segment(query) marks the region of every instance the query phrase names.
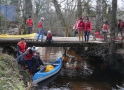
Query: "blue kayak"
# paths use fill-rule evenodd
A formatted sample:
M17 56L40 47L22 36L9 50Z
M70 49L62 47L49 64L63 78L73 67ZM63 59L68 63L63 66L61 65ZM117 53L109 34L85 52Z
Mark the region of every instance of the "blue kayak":
M62 66L62 59L60 56L60 58L52 62L51 65L55 67L51 70L47 72L45 71L46 67L44 67L36 73L34 74L33 78L33 82L31 83L36 84L54 75L58 72L59 72Z

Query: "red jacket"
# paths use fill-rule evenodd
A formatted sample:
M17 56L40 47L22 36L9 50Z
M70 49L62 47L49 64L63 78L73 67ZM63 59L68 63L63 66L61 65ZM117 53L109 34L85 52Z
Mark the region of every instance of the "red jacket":
M26 22L27 26L33 26L33 21L30 17L29 20L28 18Z
M24 54L24 59L27 60L32 60L32 58L34 54L33 52L31 53L30 49L29 49L27 54L25 56Z
M79 20L77 23L77 29L80 30L85 30L85 22L83 20Z
M18 42L19 47L21 52L25 52L26 50L26 43L24 42L20 42L22 41Z
M85 30L90 31L92 30L92 24L89 20L89 22L86 22L85 25Z
M105 30L108 30L108 24L103 24L103 28L101 29Z

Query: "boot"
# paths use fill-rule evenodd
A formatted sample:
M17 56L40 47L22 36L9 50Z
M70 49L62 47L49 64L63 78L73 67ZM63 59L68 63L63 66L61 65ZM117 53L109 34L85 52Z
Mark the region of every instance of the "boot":
M30 75L33 76L32 70L29 70Z
M27 65L24 65L23 68L25 70L28 68Z

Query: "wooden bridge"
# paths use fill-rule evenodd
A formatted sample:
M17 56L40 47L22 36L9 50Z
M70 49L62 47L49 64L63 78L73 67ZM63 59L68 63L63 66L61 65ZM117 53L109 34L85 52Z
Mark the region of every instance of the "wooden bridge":
M104 43L102 39L93 40L93 39L91 36L89 42L85 42L83 39L83 42L78 40L78 37L53 37L53 41L54 42L50 43L45 42L45 38L43 42L39 41L41 40L37 41L34 39L25 39L27 44L27 47L33 47L31 46L42 47L63 47L64 49L64 53L66 53L67 48L65 47L79 47L85 51L83 52L88 51L90 51L91 54L91 51L93 55L94 53L97 54L94 52L98 52L99 55L99 52L98 51L101 51L102 47L104 51L106 47L107 50L109 47L110 42L109 41L105 42ZM5 53L11 54L15 56L16 56L16 49L17 43L21 40L19 39L0 39L0 47L2 47L2 52ZM122 47L122 42L120 40L116 40L116 47L120 47L118 48ZM87 50L85 50L85 47L89 49ZM96 51L94 51L95 49Z
M50 43L45 42L45 38L43 42L39 41L41 40L37 41L34 39L26 39L27 46L29 47L33 46L40 47L81 47L99 45L108 43L110 42L103 42L103 40L101 39L93 40L93 36L92 38L91 36L89 42L85 42L83 39L83 42L78 40L78 37L53 37L53 41L54 42ZM12 46L16 47L17 43L21 40L17 39L3 39L5 40L1 39L0 40L0 46L3 47L8 46ZM118 44L121 44L121 41L120 40L116 40L117 45Z

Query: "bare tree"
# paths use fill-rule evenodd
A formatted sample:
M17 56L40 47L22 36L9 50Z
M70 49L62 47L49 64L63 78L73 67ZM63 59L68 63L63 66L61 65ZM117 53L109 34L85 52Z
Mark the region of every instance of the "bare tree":
M31 16L32 16L32 9L33 11L32 6L32 0L25 0L25 9L26 17Z
M99 31L99 33L102 27L102 0L97 0L96 3L97 1L96 10L96 23L95 28L96 26L96 31Z
M77 14L78 19L81 15L82 17L82 4L81 0L78 0L77 13Z
M117 27L117 23L116 22L118 21L116 21L117 7L117 0L112 0L112 6L111 19L111 28L110 32L111 30L110 37L110 47L109 52L111 56L110 57L110 61L113 62L114 62L116 54L114 53L116 53L115 46L115 34Z
M67 37L67 34L68 31L67 26L63 16L60 8L60 5L59 5L57 0L53 0L53 1L56 11L59 21L60 20L62 27L66 27L65 31L66 29L67 32L66 33L65 33Z

